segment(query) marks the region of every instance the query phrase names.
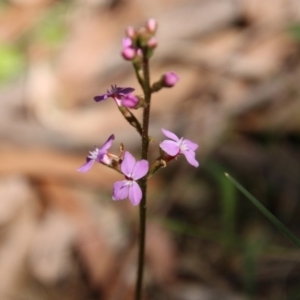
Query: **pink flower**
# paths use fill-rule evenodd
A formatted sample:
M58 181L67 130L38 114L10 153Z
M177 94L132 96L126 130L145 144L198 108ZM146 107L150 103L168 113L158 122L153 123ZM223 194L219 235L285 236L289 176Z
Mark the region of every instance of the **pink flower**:
M113 195L112 200L123 200L128 197L132 204L135 206L139 204L142 198L142 193L141 189L139 185L136 181L141 178L145 176L148 172L149 168L149 164L147 160L136 161L134 157L130 153L126 151L124 154L124 158L121 164L121 170L124 175L126 179L122 181L118 181L114 183L113 190Z
M182 154L186 157L187 161L194 167L198 167L199 165L198 161L195 158L195 151L198 147L199 146L195 143L189 140L182 138L179 139L175 134L167 130L163 129L162 130L162 131L166 137L170 139L171 140L165 140L161 143L160 144L160 148L166 153L172 157L176 157Z
M103 146L99 148L95 148L95 150L90 152L86 159L86 163L76 170L79 172L87 172L93 165L95 161L102 163L106 165L110 165L111 161L111 158L108 156L107 151L111 146L114 139L115 138L113 134L108 138L108 139L103 145Z

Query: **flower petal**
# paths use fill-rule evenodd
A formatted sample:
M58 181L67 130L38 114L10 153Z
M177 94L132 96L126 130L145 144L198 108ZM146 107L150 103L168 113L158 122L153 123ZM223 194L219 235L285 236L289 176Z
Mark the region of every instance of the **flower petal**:
M137 105L139 101L139 99L135 96L133 94L129 94L122 97L121 103L123 107L124 106L130 108L135 108Z
M129 187L129 199L134 206L138 205L140 202L142 198L142 192L140 187L137 182L134 181Z
M149 162L146 160L141 160L136 162L132 172L132 179L137 180L143 177L148 173L149 167Z
M128 196L129 187L127 183L127 180L122 180L124 181L118 181L114 183L113 188L113 195L112 199L115 200L123 200L127 198Z
M198 148L198 144L195 143L189 140L185 139L184 138L184 143L187 145L188 149L194 151Z
M132 44L132 40L128 37L126 37L122 39L122 44L124 49L125 48L130 47Z
M114 134L112 134L103 145L100 149L101 152L103 150L104 151L108 150L111 146L113 141L115 138Z
M121 164L121 169L122 173L128 177L130 177L132 176L132 172L134 168L136 161L134 157L128 152L127 151L124 153L124 157L123 160Z
M128 87L124 88L122 87L118 87L117 89L117 93L120 94L127 94L131 93L136 89Z
M162 130L163 134L170 139L175 141L179 141L179 138L173 133L167 130L163 129Z
M91 168L93 165L95 161L96 160L91 159L87 159L87 162L79 168L76 170L79 172L86 172L91 169Z
M176 156L180 151L180 149L177 143L173 141L169 140L165 140L161 143L160 144L160 148L169 155L172 156Z
M102 94L104 95L99 95L94 97L94 100L97 102L107 99L109 97L108 94Z
M195 158L195 152L191 151L187 151L189 150L183 152L183 153L185 156L187 160L192 166L197 167L199 166L199 164L197 160Z

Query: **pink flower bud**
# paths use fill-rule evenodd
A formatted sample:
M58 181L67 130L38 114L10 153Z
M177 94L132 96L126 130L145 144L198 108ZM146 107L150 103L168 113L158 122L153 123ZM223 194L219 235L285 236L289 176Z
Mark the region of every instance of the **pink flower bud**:
M127 38L123 38L122 41L123 48L131 47L132 46L132 42L131 38L125 37Z
M147 42L147 46L152 49L154 49L157 45L157 41L155 37L151 37Z
M131 60L136 56L136 52L135 49L134 49L130 47L126 47L128 48L123 48L122 52L121 53L124 59L127 60Z
M157 28L157 22L154 18L150 18L147 22L146 26L149 32L151 33L155 33L155 32Z
M131 39L135 37L136 35L136 30L133 28L135 27L129 26L126 28L126 33L127 37L131 38Z
M174 72L169 72L163 75L163 77L162 82L163 80L163 85L166 87L172 87L176 84L179 79L178 75Z
M141 59L142 55L142 50L139 48L138 48L136 53L138 57L140 57Z

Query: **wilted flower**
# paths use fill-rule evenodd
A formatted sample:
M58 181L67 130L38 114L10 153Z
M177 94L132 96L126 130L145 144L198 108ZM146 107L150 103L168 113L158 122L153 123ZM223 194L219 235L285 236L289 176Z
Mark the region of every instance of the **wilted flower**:
M134 91L134 88L126 87L117 87L116 85L112 85L110 90L106 90L108 91L104 94L96 96L94 98L95 101L98 102L105 100L110 97L114 99L119 107L120 106L122 105L122 100L124 96Z
M198 161L195 158L195 151L198 147L199 146L195 143L189 140L182 138L179 139L175 134L167 130L163 129L162 130L162 131L166 137L170 139L171 140L165 140L161 143L160 144L160 148L166 153L172 157L176 157L182 154L186 157L187 161L194 167L198 167L199 165Z
M121 170L124 175L126 179L122 181L118 181L114 183L113 190L113 200L123 200L128 197L131 202L134 206L139 204L142 198L142 193L141 189L139 185L136 181L141 178L145 176L148 172L149 168L149 164L147 160L143 160L137 161L135 159L129 152L124 152L124 158L121 164Z
M86 159L86 163L79 168L78 167L77 171L82 172L86 172L91 168L95 161L102 163L106 165L110 165L111 163L111 159L108 154L107 151L111 146L114 139L115 138L113 133L103 145L102 147L98 148L97 147L94 151L90 151L90 153L87 157Z

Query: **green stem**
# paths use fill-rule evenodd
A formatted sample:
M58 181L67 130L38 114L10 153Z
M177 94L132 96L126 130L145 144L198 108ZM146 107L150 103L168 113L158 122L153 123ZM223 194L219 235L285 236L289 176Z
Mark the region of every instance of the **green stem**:
M135 300L142 300L142 292L143 278L145 255L146 226L146 215L147 211L146 206L147 184L147 177L143 177L139 182L142 192L142 199L139 206L140 218L139 247L138 262L137 277L135 295ZM149 138L148 131L149 127L150 111L151 91L150 84L149 61L145 50L143 53L143 71L144 81L142 86L144 94L145 100L147 104L143 111L142 134L142 139L141 158L147 160L148 158Z

